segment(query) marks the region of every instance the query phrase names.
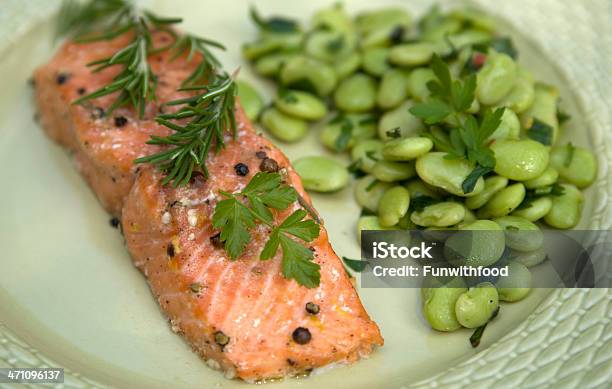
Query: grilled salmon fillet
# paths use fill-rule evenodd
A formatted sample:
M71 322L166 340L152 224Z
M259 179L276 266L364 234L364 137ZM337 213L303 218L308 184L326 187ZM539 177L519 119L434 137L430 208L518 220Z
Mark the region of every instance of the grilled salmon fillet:
M309 244L321 269L320 286L310 289L282 277L280 252L270 261L259 261L259 254L270 232L264 225L256 228L244 253L236 260L231 260L219 243L211 222L215 205L220 199L219 190L230 192L241 190L260 169L263 158L274 159L280 168L286 183L294 187L309 205L310 201L285 154L256 132L238 104L236 108L238 134L235 140L228 135L226 149L208 156L209 179L196 175L187 186L179 188L160 185L164 174L149 165L134 166L133 159L157 151L157 147L144 144L151 134L164 135L169 131L152 120L166 101L185 96L175 90L194 66L183 58L172 61L165 54L152 59L153 69L160 77L156 101L147 106L145 118L140 120L131 108L121 108L108 117L99 114L113 102L113 95L82 106L69 104L77 97L109 82L119 70L110 68L93 75L85 64L115 52L124 42L122 36L113 41L85 44L65 43L51 61L35 72L36 96L41 122L49 136L73 152L79 169L105 208L113 215L120 216L127 246L136 266L144 273L163 312L170 320L173 330L183 335L190 345L212 367L222 369L228 376L254 381L304 373L331 363L351 362L369 354L375 346L384 344L380 332L363 307L340 260L331 247L323 225L319 237ZM311 334L308 342L296 341L293 333L297 330ZM274 215L280 220L296 209L296 205ZM234 167L239 163L247 165L249 172L238 174ZM308 303L318 305L318 313L305 310ZM163 43L164 37L156 35L155 40Z

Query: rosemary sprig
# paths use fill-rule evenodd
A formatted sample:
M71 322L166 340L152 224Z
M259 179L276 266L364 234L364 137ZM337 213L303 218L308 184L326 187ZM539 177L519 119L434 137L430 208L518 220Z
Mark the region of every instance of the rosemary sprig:
M158 153L137 159L134 163L151 163L167 173L164 184L185 185L196 170L209 175L204 162L213 143L218 151L224 144L224 133L229 130L235 137L236 126L234 108L236 89L233 78L220 70L221 64L210 51L209 47L225 49L222 45L214 41L188 34L179 34L170 27L180 22L181 18L163 18L137 8L129 0L90 0L84 4L74 1L65 1L60 12L60 22L57 29L58 35L69 35L79 42L89 42L113 39L124 34L131 34L131 41L111 56L89 63L95 73L112 66L123 66L122 71L108 84L74 101L78 104L117 92L117 97L107 110L107 115L120 106L131 105L143 118L147 103L155 99L158 76L152 71L148 56L169 50L171 54L170 61L184 56L187 62L198 60L193 72L182 82L180 90L199 92L194 96L169 102L164 105L183 105L176 113L157 115L156 121L176 132L166 137L152 136L149 144L169 146ZM173 42L164 47L153 47L152 33L155 29L165 31L174 38Z
M224 134L226 130L230 130L233 136L236 137L236 123L234 111L235 97L237 91L235 83L232 77L226 74L214 74L209 84L204 86L192 86L181 88L181 90L204 90L200 94L166 103L166 105L184 105L181 109L174 113L160 115L156 118L157 122L176 132L166 137L152 136L148 144L174 146L154 154L136 159L134 163L152 163L165 172L166 176L161 183L165 185L172 182L175 187L187 184L195 170L199 170L208 178L208 171L205 164L206 158L213 142L217 151L224 146ZM191 119L185 125L178 124L185 119Z

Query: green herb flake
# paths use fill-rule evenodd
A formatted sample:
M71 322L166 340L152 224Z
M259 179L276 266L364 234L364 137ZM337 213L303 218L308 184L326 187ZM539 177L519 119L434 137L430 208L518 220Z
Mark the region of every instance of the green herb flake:
M291 33L299 31L299 24L295 21L287 18L275 16L271 17L266 20L262 18L254 7L251 7L250 12L250 16L252 20L261 30L270 32L275 33Z
M552 127L536 118L534 118L531 126L527 132L528 137L541 143L545 145L551 145L554 131Z
M362 272L366 268L368 263L367 261L352 259L343 256L342 259L345 265L350 269L356 272Z

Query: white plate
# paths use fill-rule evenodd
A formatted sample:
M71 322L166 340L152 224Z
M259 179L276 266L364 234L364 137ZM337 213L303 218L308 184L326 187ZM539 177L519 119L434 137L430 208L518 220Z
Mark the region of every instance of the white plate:
M22 366L59 365L67 368L67 378L76 384L127 387L235 387L247 384L227 380L204 365L182 340L170 331L141 274L133 268L119 233L109 226L108 218L72 165L69 156L45 137L32 118L34 111L26 81L33 69L52 55L50 22L46 19L54 5L45 1L10 1L2 6L0 34L9 40L0 55L0 74L3 78L0 100L0 174L4 188L0 193L0 366ZM386 344L369 359L302 380L287 380L272 387L399 387L425 380L424 385L548 383L593 384L610 382L611 359L610 290L552 292L538 289L521 303L504 305L500 317L487 330L480 348L470 348L468 330L447 334L432 332L421 317L417 290L361 289L360 294L369 313L380 324ZM588 191L582 226L607 229L610 225L609 194L612 189L607 164L612 160L609 107L612 88L609 72L611 44L595 43L600 28L608 28L610 22L603 15L604 1L591 1L592 10L583 5L541 0L536 7L529 1L494 4L480 4L530 35L530 41L513 31L523 61L539 78L560 86L564 105L573 117L566 139L596 149L601 169L597 184ZM229 50L221 56L227 69L242 66L242 75L272 97L272 85L257 79L240 57L240 43L253 38L256 28L248 21L246 1L144 1L161 14L184 16L186 29L224 42ZM359 211L348 189L330 196L315 195L312 200L325 219L335 249L340 255L359 256L354 230ZM330 1L260 1L260 12L295 16L301 20ZM314 133L301 144L281 147L292 158L323 153ZM431 2L422 0L409 2L380 1L375 4L398 3L418 14ZM351 11L366 8L369 2L359 0L346 6Z

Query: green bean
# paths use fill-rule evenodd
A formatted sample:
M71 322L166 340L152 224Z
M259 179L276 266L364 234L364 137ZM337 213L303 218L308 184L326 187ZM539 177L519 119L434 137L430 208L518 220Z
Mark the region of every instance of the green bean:
M433 146L433 142L429 138L421 137L408 137L406 138L393 139L386 142L382 150L382 154L386 160L395 161L407 161L415 159L425 154L431 150Z
M331 93L335 87L337 80L334 70L328 65L315 59L302 56L296 56L288 61L281 70L280 78L283 85L299 89L305 89L321 96L325 96Z
M414 163L395 162L391 161L379 160L375 164L372 170L372 173L379 181L390 182L406 180L415 176L415 168Z
M508 179L504 177L500 176L492 176L484 180L484 189L478 194L472 197L467 198L465 203L468 209L476 209L481 207L492 198L494 194L506 187L508 183Z
M473 288L469 288L467 292L461 294L457 300L455 307L455 311L458 322L463 326L467 328L476 328L486 324L497 309L499 305L499 298L498 293L493 284L486 282L480 284Z
M515 84L508 94L507 94L498 105L507 107L511 109L516 113L519 114L525 111L531 107L534 101L535 95L534 82L533 75L521 66L518 66L517 71L517 76L515 82Z
M378 216L368 215L366 216L362 216L358 219L357 226L357 236L360 243L361 241L361 231L368 231L391 230L397 230L397 227L384 227L379 224Z
M567 229L575 227L580 220L584 198L582 193L576 186L569 184L561 184L564 193L559 196L553 196L551 209L548 214L544 217L544 220L549 226L560 229Z
M391 183L383 182L376 180L376 178L370 175L367 175L357 180L354 190L354 194L357 202L360 206L365 208L373 212L377 212L380 200L384 193L393 186Z
M382 159L382 153L383 143L376 139L366 139L358 142L351 150L351 158L354 162L358 160L359 168L363 171L370 174L377 160Z
M459 329L461 326L456 317L455 307L458 297L467 291L464 281L460 277L452 280L447 284L441 287L425 288L421 289L423 301L423 312L426 319L433 329L440 331L453 331Z
M285 63L298 55L297 53L293 52L276 52L274 53L268 54L258 59L257 60L254 65L255 71L259 74L266 77L272 77L277 75L281 70Z
M362 54L362 64L363 70L372 75L377 77L381 77L390 67L387 60L389 52L389 48L377 47L364 50Z
M425 207L420 211L414 211L411 215L411 221L417 225L424 227L446 227L458 224L465 218L465 208L460 203L452 202L440 202Z
M551 166L558 170L560 178L580 188L584 188L592 184L597 175L597 162L593 154L585 148L570 145L552 148L550 156L550 162Z
M337 76L338 80L342 80L355 72L360 67L361 63L361 56L358 52L353 52L347 56L337 59L332 65L335 72Z
M323 101L322 101L317 97L309 93L296 90L288 90L280 93L275 100L275 107L286 114L306 120L319 120L327 114L327 109Z
M349 174L345 167L340 163L335 160L326 157L318 156L304 157L294 161L293 166L296 171L301 178L305 189L320 192L332 192L337 191L345 187L349 181Z
M418 158L416 162L416 171L419 177L425 182L435 187L439 187L452 194L464 197L470 197L479 194L484 188L484 180L481 176L477 181L472 192L468 194L463 193L462 183L473 170L473 165L466 160L452 159L445 159L446 153L442 152L430 152Z
M328 62L332 62L338 59L349 55L355 50L356 40L353 34L344 32L320 30L315 30L307 36L304 49L305 53L311 57Z
M430 92L426 84L431 81L436 80L436 77L432 70L428 68L418 68L410 72L407 78L407 87L409 95L416 101L422 102L429 98Z
M432 44L425 42L420 42L416 43L409 43L393 46L389 52L389 62L395 65L406 67L423 65L429 62L432 57L434 52L434 48Z
M552 201L550 197L540 197L535 199L530 202L528 207L516 209L511 215L516 216L522 217L532 222L534 222L542 218L547 214L548 214L552 207Z
M383 74L377 94L377 103L380 108L387 110L398 106L406 97L407 92L406 83L406 77L402 71L395 69L390 69Z
M525 186L521 183L516 183L505 188L497 192L493 196L483 207L478 210L477 214L479 218L495 218L507 215L517 208L525 198Z
M409 181L405 185L409 192L410 192L411 198L415 198L421 196L425 196L430 197L434 199L441 199L440 194L433 188L429 186L419 179L418 178Z
M403 186L395 186L384 193L379 203L378 212L379 221L380 225L387 227L393 226L399 223L399 220L407 213L410 202L410 194Z
M476 96L480 102L485 105L493 105L499 102L509 93L515 82L517 72L516 67L516 63L507 55L502 53L490 52L484 65L477 75L477 79Z
M509 257L514 262L520 263L529 268L537 265L543 262L547 258L547 253L544 246L536 250L529 252L511 251Z
M505 109L501 119L501 122L498 127L487 139L487 141L508 139L517 140L519 139L520 131L520 123L517 115L513 111L509 109Z
M531 273L526 266L518 262L511 261L507 264L508 268L508 276L502 276L497 280L496 285L500 301L515 302L524 299L529 293L531 289L532 278Z
M352 148L356 142L358 142L375 137L377 131L375 122L370 114L362 114L353 113L342 115L339 119L335 119L324 125L320 133L320 140L323 145L333 151L343 151L338 142L339 137L343 136L343 133L348 130L350 136L346 144L346 148Z
M409 109L414 105L412 101L407 101L398 107L385 113L380 119L378 129L379 137L383 140L388 140L393 138L389 135L393 132L399 131L399 137L416 136L424 127L423 122L418 118L410 113Z
M302 41L303 35L300 31L296 33L272 33L266 34L256 41L244 44L242 48L242 52L245 58L252 61L270 53L278 51L286 51L297 50L300 46Z
M495 222L488 220L477 220L460 227L460 231L452 235L446 240L444 248L444 253L447 260L455 266L469 266L474 267L481 266L485 267L493 264L501 258L505 249L505 238L500 226Z
M528 139L524 140L500 140L495 142L491 145L491 149L495 154L496 161L495 172L500 175L513 180L524 181L536 178L546 170L549 160L549 153L546 147L541 143Z
M558 180L559 174L557 170L553 167L549 165L544 171L543 173L536 177L532 179L523 182L527 189L531 189L540 188L552 185ZM552 154L550 161L552 165Z
M364 74L358 73L342 80L334 94L334 100L335 104L340 110L348 112L361 112L368 111L375 107L376 103L377 83L373 78Z
M541 83L536 83L534 88L534 99L529 109L523 112L520 116L522 127L528 129L532 126L535 118L548 125L553 129L552 140L552 144L556 143L557 138L558 138L559 126L557 115L557 106L559 98L559 92L555 87Z
M506 245L513 250L527 252L536 250L543 246L544 238L543 233L537 225L526 219L516 216L503 216L494 220L505 230L506 241Z
M295 142L301 139L306 135L308 127L305 121L287 115L274 108L268 108L261 114L261 124L274 136L280 140L286 142Z
M247 116L251 120L255 120L258 116L264 104L262 98L255 88L245 81L240 80L237 81L238 91L240 102Z

